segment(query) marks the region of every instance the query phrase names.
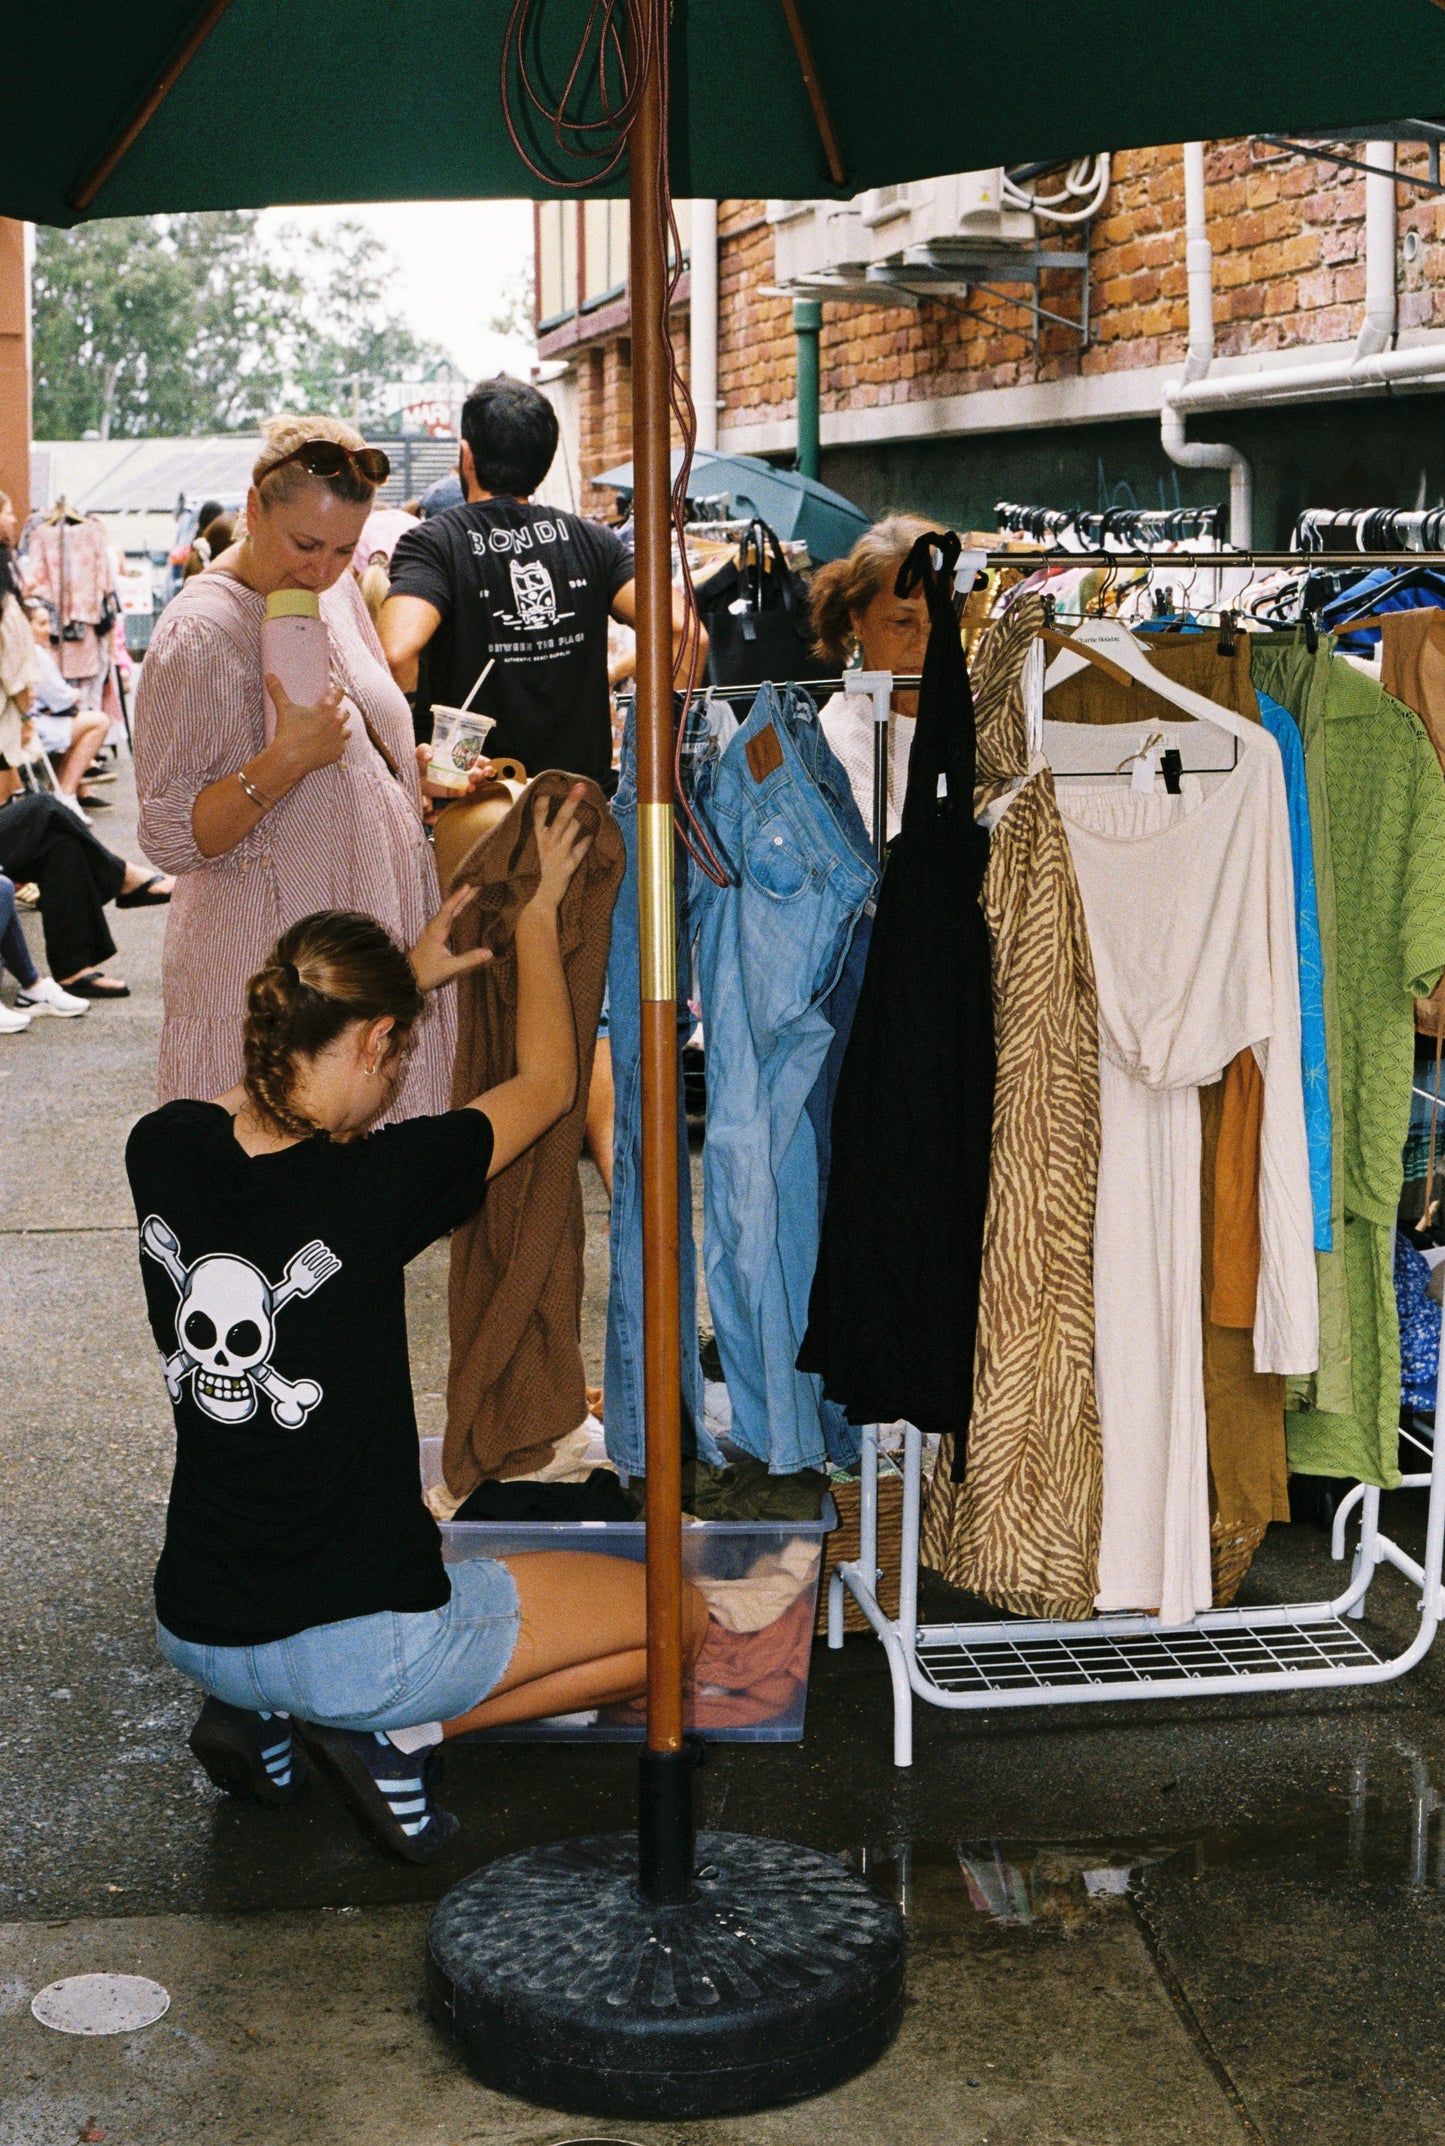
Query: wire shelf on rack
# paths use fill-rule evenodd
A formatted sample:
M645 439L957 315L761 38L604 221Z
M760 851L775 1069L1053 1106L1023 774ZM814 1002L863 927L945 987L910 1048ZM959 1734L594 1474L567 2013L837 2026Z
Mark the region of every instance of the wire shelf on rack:
M1327 1616L1308 1622L1211 1630L1196 1624L1174 1630L1155 1629L1112 1635L1085 1626L1076 1637L999 1638L994 1627L989 1637L969 1638L967 1626L919 1630L916 1659L919 1672L938 1692L978 1693L1126 1684L1197 1683L1204 1680L1237 1681L1244 1676L1367 1668L1386 1660L1343 1617Z

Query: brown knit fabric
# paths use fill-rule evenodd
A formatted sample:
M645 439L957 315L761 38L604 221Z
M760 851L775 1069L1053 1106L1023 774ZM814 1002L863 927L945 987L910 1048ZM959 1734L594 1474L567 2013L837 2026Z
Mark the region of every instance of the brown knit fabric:
M579 1426L588 1411L579 1331L583 1286L584 1221L578 1169L597 1026L603 997L612 912L624 867L623 841L598 788L587 782L580 818L597 836L563 899L559 919L562 958L576 1025L579 1071L576 1099L568 1115L492 1180L483 1208L452 1237L450 1293L450 1368L443 1472L452 1495L467 1495L482 1479L524 1473L548 1460L556 1439ZM453 885L474 884L481 890L452 935L457 950L487 944L496 958L460 981L454 1100L458 1105L514 1076L516 1011L515 919L539 883L532 803L539 794L560 801L579 778L549 771L537 777L503 819L459 864Z
M1414 710L1420 717L1445 768L1445 611L1433 605L1387 613L1382 624L1381 683L1384 691ZM1417 1032L1434 1038L1445 1019L1445 978L1426 999L1415 999L1415 1023Z
M1216 1284L1215 1257L1219 1241L1214 1204L1221 1181L1221 1126L1228 1107L1229 1075L1200 1090L1201 1130L1201 1281L1203 1296L1203 1366L1207 1416L1212 1516L1228 1534L1248 1527L1262 1533L1270 1521L1289 1521L1283 1378L1254 1370L1252 1327L1218 1324L1209 1314Z
M1225 1070L1214 1182L1214 1211L1212 1227L1212 1280L1206 1295L1206 1314L1217 1326L1252 1329L1255 1321L1261 1254L1259 1206L1259 1166L1264 1104L1264 1080L1251 1047L1244 1049Z
M1170 678L1257 722L1261 719L1251 677L1249 635L1239 632L1233 657L1220 656L1214 632L1184 636L1151 633L1142 639L1149 660ZM1171 703L1138 684L1124 688L1095 665L1086 663L1081 671L1048 690L1044 713L1049 721L1108 724L1154 722L1176 726L1191 719Z
M920 1555L952 1583L1025 1615L1084 1618L1095 1601L1102 1504L1102 1449L1094 1390L1093 1223L1100 1137L1097 1001L1082 904L1051 775L1045 769L1025 785L994 831L981 897L991 940L997 1066L991 1168L975 1363L975 1395L963 1482L952 1481L952 1439L945 1440L929 1493ZM1021 680L1025 659L1044 619L1040 599L1024 596L989 629L979 651L974 682L981 786L995 790L1029 766Z

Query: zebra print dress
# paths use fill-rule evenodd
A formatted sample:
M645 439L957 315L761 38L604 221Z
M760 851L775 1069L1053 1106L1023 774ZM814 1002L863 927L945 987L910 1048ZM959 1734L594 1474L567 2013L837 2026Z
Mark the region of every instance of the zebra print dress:
M947 1580L1017 1614L1078 1619L1093 1614L1102 1512L1102 1446L1094 1386L1093 1226L1100 1142L1097 998L1082 902L1051 775L1044 767L1027 779L994 828L981 897L991 941L997 1060L991 1167L975 1363L975 1395L963 1481L953 1481L953 1440L944 1440L925 1516L921 1556ZM1030 765L1022 683L1025 659L1044 621L1042 600L1027 595L988 628L975 670L980 809L1028 771Z

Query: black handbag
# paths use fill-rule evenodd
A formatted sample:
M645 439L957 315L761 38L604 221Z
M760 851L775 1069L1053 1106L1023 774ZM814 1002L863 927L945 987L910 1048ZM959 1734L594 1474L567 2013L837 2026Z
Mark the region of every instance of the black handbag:
M801 576L788 565L777 535L765 521L755 517L743 535L735 560L713 577L699 593L699 609L710 638L707 681L720 686L748 685L807 678L815 668L808 594Z

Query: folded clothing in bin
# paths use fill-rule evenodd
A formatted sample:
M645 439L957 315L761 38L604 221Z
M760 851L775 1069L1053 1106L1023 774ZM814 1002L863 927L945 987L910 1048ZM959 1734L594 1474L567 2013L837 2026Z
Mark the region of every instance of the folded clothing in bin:
M806 1692L812 1636L814 1597L810 1586L783 1615L762 1628L737 1633L712 1620L685 1694L685 1726L701 1730L746 1727L775 1720L800 1707ZM646 1724L645 1700L600 1710L598 1721L630 1726Z
M614 1469L601 1467L593 1469L583 1482L542 1482L527 1478L482 1481L450 1517L455 1522L633 1522L640 1516L641 1501L623 1487Z

